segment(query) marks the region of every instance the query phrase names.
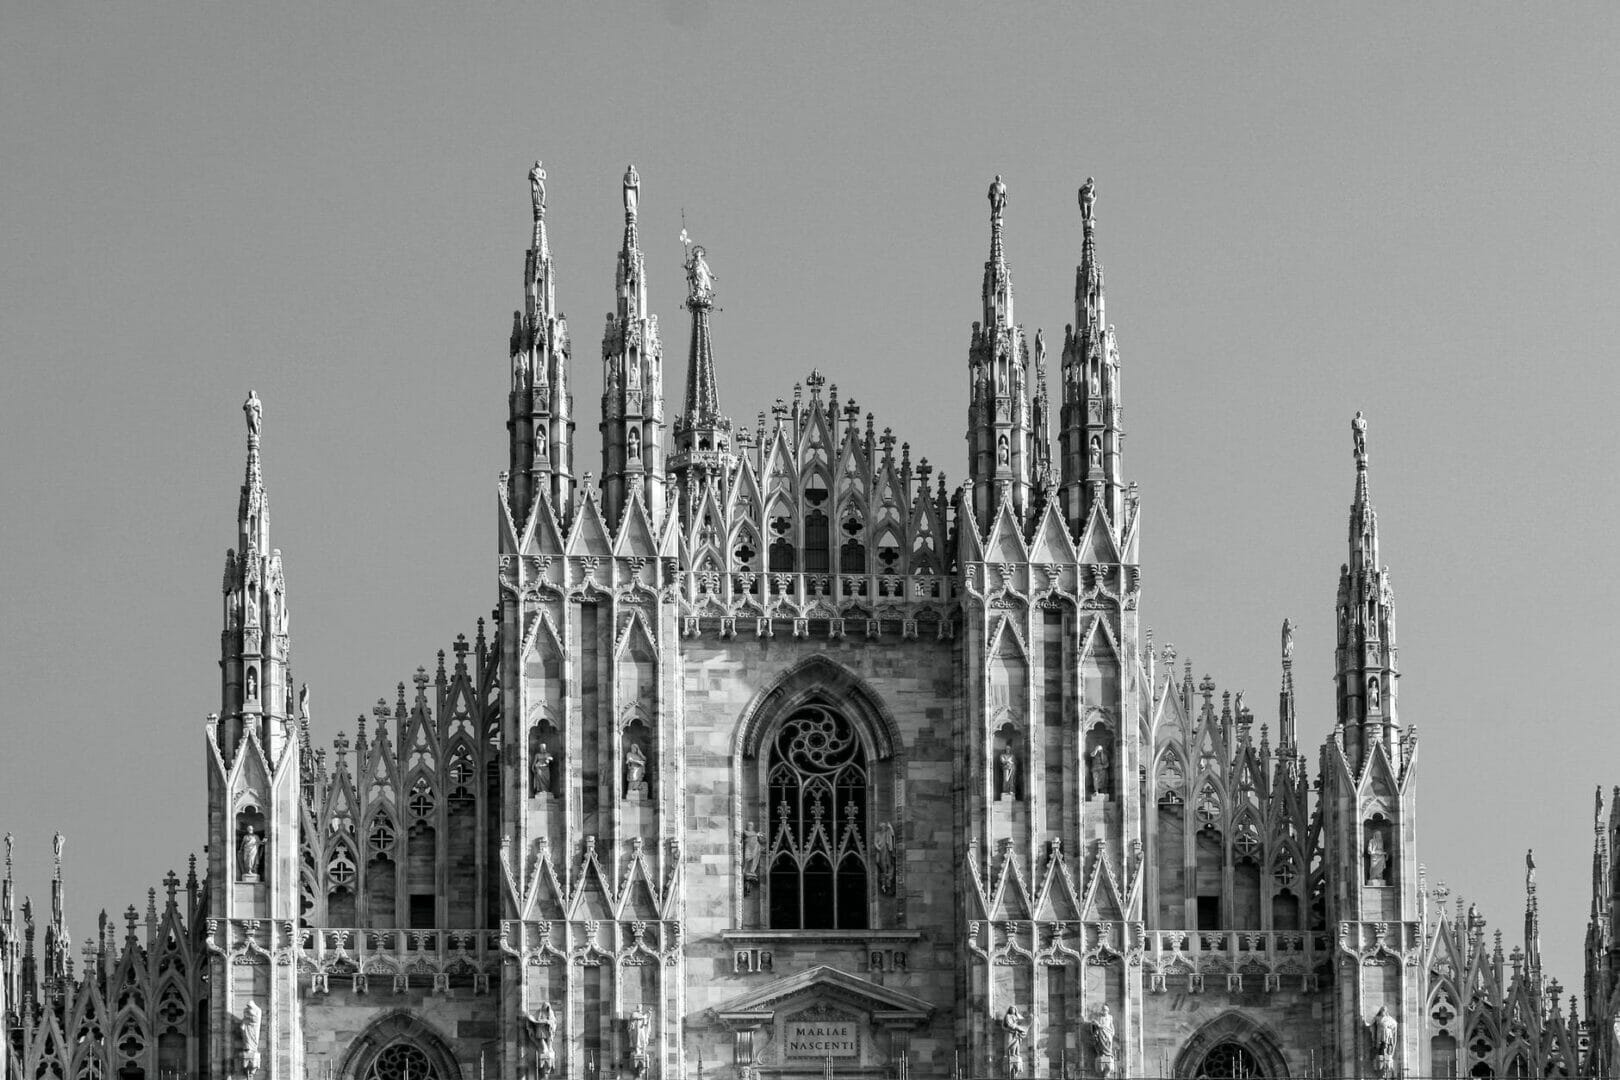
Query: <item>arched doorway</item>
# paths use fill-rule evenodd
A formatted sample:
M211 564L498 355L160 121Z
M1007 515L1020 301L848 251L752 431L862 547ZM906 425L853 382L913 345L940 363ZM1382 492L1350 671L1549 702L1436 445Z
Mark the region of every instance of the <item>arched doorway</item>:
M1259 1022L1234 1010L1209 1021L1191 1037L1177 1056L1172 1075L1183 1080L1285 1080L1289 1075L1286 1062L1274 1037Z
M344 1055L336 1075L344 1080L462 1080L461 1071L444 1039L420 1018L404 1012L395 1012L376 1021L359 1036Z

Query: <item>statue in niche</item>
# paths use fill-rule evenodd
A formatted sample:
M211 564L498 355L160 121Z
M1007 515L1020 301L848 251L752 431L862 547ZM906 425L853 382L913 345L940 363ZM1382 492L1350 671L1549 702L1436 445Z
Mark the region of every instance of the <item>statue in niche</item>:
M1100 437L1096 436L1092 436L1090 443L1090 464L1092 469L1096 470L1102 468L1102 449Z
M1010 743L1004 744L998 759L1001 784L1000 797L1016 798L1015 782L1017 769L1017 757Z
M247 669L245 680L245 700L249 702L256 702L258 698L258 678L256 669L251 667Z
M1080 188L1078 195L1083 221L1088 222L1093 220L1095 199L1095 183L1094 178L1088 176Z
M1389 860L1384 828L1373 825L1369 830L1366 845L1367 875L1367 885L1383 885L1388 884L1387 876Z
M1394 1076L1396 1072L1395 1060L1397 1041L1398 1022L1382 1004L1368 1026L1373 1068L1377 1076L1384 1080Z
M625 753L625 791L627 795L633 794L644 795L646 782L646 755L637 742L628 741Z
M633 428L628 432L627 443L627 457L629 461L637 462L641 461L641 438L639 430Z
M238 870L239 880L248 881L257 881L262 872L263 838L251 823L244 825L238 842Z
M878 871L879 890L886 895L892 895L895 890L896 869L895 832L892 823L884 821L877 826L873 840L873 855Z
M1381 687L1380 682L1376 675L1368 678L1367 691L1367 696L1369 712L1378 710L1381 706Z
M247 625L252 626L258 625L258 611L257 602L251 585L247 591L246 599Z
M1006 437L1002 436L998 441L998 456L997 454L998 465L1004 468L1010 466L1010 454L1009 443Z
M240 1028L242 1041L241 1064L244 1076L252 1076L260 1067L260 1043L261 1009L255 1002L249 1001L244 1007L240 1023Z
M554 757L549 751L547 743L541 741L530 762L531 791L533 796L551 794L550 785L551 767Z
M1100 1074L1106 1077L1112 1074L1115 1054L1115 1024L1108 1006L1105 1002L1096 1016L1089 1025L1090 1036L1095 1057Z
M248 397L244 403L243 408L250 436L255 440L259 437L262 426L262 402L251 388Z
M1016 1080L1022 1073L1022 1055L1024 1043L1029 1030L1029 1022L1027 1017L1019 1011L1016 1005L1009 1005L1000 1022L1004 1035L1004 1048L1008 1080Z
M1111 755L1105 744L1097 743L1088 755L1088 763L1093 795L1106 798L1111 792Z
M749 895L758 885L760 868L763 852L764 837L757 827L756 822L750 821L743 831L741 841L741 860L744 894Z
M649 1053L652 1030L652 1014L645 1004L639 1004L626 1022L628 1027L631 1041L631 1062L633 1074L638 1077L643 1076L646 1072L650 1063Z
M556 1062L554 1043L555 1011L548 1000L533 1012L524 1014L528 1035L533 1046L535 1061L534 1075L538 1080L542 1080L553 1072Z

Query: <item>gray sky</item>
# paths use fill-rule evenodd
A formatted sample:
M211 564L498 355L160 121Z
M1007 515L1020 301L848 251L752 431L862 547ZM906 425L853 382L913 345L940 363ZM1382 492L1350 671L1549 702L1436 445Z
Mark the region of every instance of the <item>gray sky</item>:
M1612 344L1620 335L1616 122L1620 13L1611 6L729 5L10 4L0 45L0 358L0 575L0 828L17 832L23 888L44 894L53 828L68 834L69 920L81 940L102 905L117 913L203 842L202 716L218 707L219 582L242 478L244 393L262 395L273 542L287 559L296 679L309 681L323 743L474 623L493 604L494 476L505 462L506 345L527 236L529 162L544 158L561 304L572 320L582 460L598 471L596 333L611 301L624 165L638 164L653 308L664 320L672 413L685 372L679 217L709 250L723 310L713 321L723 407L747 421L815 366L957 482L965 464L966 348L988 242L986 183L1004 173L1018 318L1055 336L1072 319L1080 179L1097 176L1099 240L1124 367L1128 472L1143 488L1145 622L1274 723L1279 621L1297 621L1301 738L1316 745L1332 724L1330 623L1353 477L1348 421L1358 407L1369 415L1373 487L1401 619L1402 720L1420 727L1420 859L1518 941L1524 848L1537 847L1550 966L1574 990L1587 903L1593 785L1620 783L1620 760L1602 714L1620 617L1620 573L1603 539L1620 526Z

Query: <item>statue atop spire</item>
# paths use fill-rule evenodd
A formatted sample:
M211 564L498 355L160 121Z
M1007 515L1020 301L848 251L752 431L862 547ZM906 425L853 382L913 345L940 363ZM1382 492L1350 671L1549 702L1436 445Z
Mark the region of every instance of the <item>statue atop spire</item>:
M693 244L683 228L681 239L687 250L685 266L689 288L688 305L700 304L706 306L712 306L714 297L714 276L706 261L706 250L703 246Z
M1358 410L1351 423L1353 435L1354 453L1358 469L1366 469L1368 459L1366 440L1367 422L1362 412Z
M546 199L545 182L547 175L539 159L536 160L529 174L532 205L534 219L537 223L544 218Z
M256 444L259 438L262 426L262 403L254 391L250 389L249 394L243 405L243 409L246 419L250 442Z
M997 173L989 187L988 196L990 203L993 223L998 223L1003 216L1007 200L1007 190L1001 174Z
M624 191L623 195L627 221L634 221L638 214L639 192L639 175L634 165L628 166L623 180Z
M1095 190L1095 181L1093 177L1088 176L1080 188L1078 195L1083 224L1087 229L1091 226L1094 220Z
M1291 663L1294 647L1294 627L1290 619L1286 618L1282 622L1281 635L1281 653L1284 666Z

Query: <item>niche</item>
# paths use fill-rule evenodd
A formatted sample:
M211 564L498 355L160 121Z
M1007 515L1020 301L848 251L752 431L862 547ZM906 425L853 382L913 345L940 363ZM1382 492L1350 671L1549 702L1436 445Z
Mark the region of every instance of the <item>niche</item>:
M655 773L655 766L652 735L646 724L638 717L630 722L622 731L622 770L623 798L633 801L647 801L653 798L653 777Z
M1097 722L1087 731L1085 746L1085 757L1086 791L1091 798L1105 801L1111 798L1113 791L1114 763L1112 745L1112 732L1105 723Z
M1383 814L1376 813L1364 823L1364 882L1370 886L1385 886L1394 884L1391 873L1392 839L1390 824Z
M1024 797L1024 786L1025 770L1022 750L1023 736L1012 723L1006 723L997 731L993 744L995 749L993 764L994 783L993 790L995 800L1009 799L1020 802Z

